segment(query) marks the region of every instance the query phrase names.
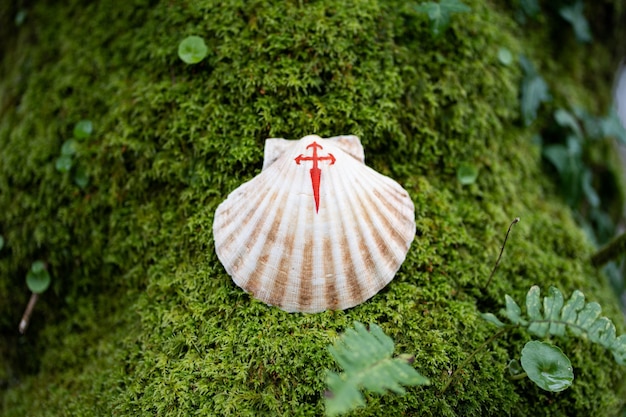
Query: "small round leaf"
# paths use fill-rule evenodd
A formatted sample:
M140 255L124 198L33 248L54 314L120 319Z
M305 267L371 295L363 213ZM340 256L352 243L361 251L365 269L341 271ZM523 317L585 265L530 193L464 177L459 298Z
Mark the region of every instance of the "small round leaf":
M67 155L62 155L56 160L55 164L56 170L60 172L69 172L73 164L73 162L71 156Z
M478 169L474 165L468 164L461 164L457 170L457 179L462 185L466 185L473 184L476 180L478 176Z
M64 142L61 149L61 154L63 155L70 156L75 154L76 152L76 141L72 139L69 139Z
M204 41L201 37L197 36L189 36L181 41L178 48L178 54L181 60L188 64L195 64L203 60L207 55L208 49Z
M570 360L563 353L558 347L543 342L535 341L530 341L524 347L521 354L521 364L530 379L541 388L547 391L558 392L565 390L572 384L574 377Z
M500 62L501 63L506 66L509 66L513 61L513 56L511 52L507 49L503 47L500 47L498 51L498 58Z
M43 261L35 261L31 266L31 268L27 274L26 280L28 288L34 293L42 293L49 287L50 283L50 276Z
M74 128L73 133L74 138L79 139L84 139L90 136L93 131L93 123L89 120L81 120L76 124Z

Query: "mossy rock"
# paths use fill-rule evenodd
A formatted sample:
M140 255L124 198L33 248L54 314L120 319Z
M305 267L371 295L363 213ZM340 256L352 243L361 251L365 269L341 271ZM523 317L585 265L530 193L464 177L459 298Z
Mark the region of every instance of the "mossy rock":
M480 316L480 311L499 311L505 292L520 300L532 284L556 285L567 295L577 288L601 304L623 334L625 326L603 277L588 264L593 249L541 169L539 151L532 143L533 127L521 127L518 100L521 71L518 64L502 65L496 56L500 47L532 57L553 89L554 101L601 109L609 90L611 33L587 46L577 44L569 27L550 10L526 30L514 20L515 7L467 0L472 12L453 17L450 29L437 38L432 37L426 15L416 13L408 1L129 1L35 2L18 28L13 20L22 2L13 1L0 16L2 29L0 92L0 231L6 242L0 253L1 413L8 416L39 415L322 415L325 369L336 369L326 347L354 320L377 323L394 339L398 352L415 354L414 366L434 383L430 386L409 388L406 395L368 395L367 406L353 415L485 416L618 415L625 402L624 372L605 350L578 338L558 343L571 359L576 377L572 388L557 394L543 392L529 381L513 382L506 379L505 366L510 358L518 357L528 335L520 331L500 340L474 359L445 393L440 392L451 372L495 331ZM214 253L211 228L215 209L228 193L260 171L265 137L299 138L312 132L326 137L348 132L362 137L368 165L402 183L415 203L418 235L396 279L372 299L350 310L310 314L290 314L251 299L229 279ZM29 295L23 280L31 262L44 259L54 282L38 303L26 336L17 335L17 325ZM63 173L54 164L78 120L92 120L94 134L78 142L71 171ZM197 65L186 65L177 56L178 43L189 34L204 37L210 54ZM513 231L493 285L482 292L509 222L518 215L523 219ZM468 163L479 168L478 182L463 187L455 177L458 166ZM557 29L568 48L552 56L557 46L550 35ZM593 52L604 59L590 67L583 58ZM90 178L82 188L76 184L78 167Z

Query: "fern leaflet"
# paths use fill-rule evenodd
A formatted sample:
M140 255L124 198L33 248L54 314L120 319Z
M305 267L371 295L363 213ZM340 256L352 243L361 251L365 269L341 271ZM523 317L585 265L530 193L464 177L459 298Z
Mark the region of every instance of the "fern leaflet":
M566 303L560 290L555 287L550 287L546 296L541 299L539 286L532 286L526 296L526 312L527 316L523 316L520 306L509 296L505 295L506 308L501 311L513 324L527 327L529 332L539 337L544 338L549 335L562 337L566 335L566 327L574 336L586 337L592 342L600 345L611 351L617 363L621 365L626 365L626 334L616 337L616 328L611 320L601 315L601 306L595 302L586 303L584 294L576 289ZM499 327L506 326L495 315L488 313L482 315L485 319Z
M329 346L328 350L336 361L345 371L340 374L328 371L326 377L329 390L326 395L326 415L333 416L346 412L365 404L361 393L361 389L383 394L388 390L401 394L405 392L402 385L421 385L428 384L429 380L421 375L409 364L412 360L411 355L401 355L392 359L395 343L375 324L370 324L369 332L361 322L354 322L354 328L347 329L345 333L333 346Z

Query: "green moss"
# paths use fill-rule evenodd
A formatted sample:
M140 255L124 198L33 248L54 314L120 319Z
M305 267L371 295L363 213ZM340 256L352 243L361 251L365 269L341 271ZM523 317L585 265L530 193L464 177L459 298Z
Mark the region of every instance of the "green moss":
M495 414L530 415L616 415L624 403L623 369L616 368L609 353L577 339L559 344L572 360L576 377L572 388L557 395L543 393L530 383L507 381L504 368L509 358L518 356L527 334L518 333L498 342L474 360L444 395L439 394L448 374L494 331L479 315L479 311L498 311L504 292L519 299L532 284L555 284L567 294L578 287L617 321L619 312L601 277L586 262L592 249L540 169L538 150L531 145L532 131L519 128L518 98L519 68L498 63L498 47L543 58L540 70L554 87L556 100L567 101L587 96L582 105L602 100L577 82L594 74L582 61L573 70L545 52L554 48L547 23L523 39L509 9L467 0L473 12L453 19L452 26L442 38L432 39L427 22L403 1L338 1L118 2L110 0L95 4L39 2L30 9L23 27L3 44L0 81L0 231L7 241L0 258L0 303L2 415L193 415L321 415L325 368L334 366L325 346L355 320L379 323L401 352L415 353L417 369L433 381L433 386L410 388L406 396L368 396L368 406L354 415L481 416ZM214 253L211 229L214 210L228 193L260 171L265 137L297 138L312 133L328 136L350 132L363 138L368 164L404 184L416 204L418 237L396 279L373 299L351 310L313 315L289 314L251 299L228 278ZM83 190L53 167L62 145L80 119L92 120L95 133L79 145L74 159L87 169L91 183ZM47 261L54 282L37 306L27 336L18 339L15 329L28 296L24 282L25 272L35 258ZM202 35L210 51L205 61L189 67L177 58L177 44L188 35ZM493 286L481 292L508 225L514 216L520 216ZM480 168L477 184L462 186L456 181L456 167L466 161ZM583 56L586 48L571 43L571 56ZM601 41L592 47L603 52Z

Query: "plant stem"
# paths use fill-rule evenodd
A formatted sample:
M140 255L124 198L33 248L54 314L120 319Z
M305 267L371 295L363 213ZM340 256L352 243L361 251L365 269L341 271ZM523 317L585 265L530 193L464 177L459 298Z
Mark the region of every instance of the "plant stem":
M19 326L19 333L24 334L28 326L31 314L38 299L38 293L33 292L28 303L21 320Z
M507 331L513 327L505 327L498 332L491 336L488 340L484 342L469 355L453 373L449 378L446 384L440 393L442 394L446 391L460 370L464 368L476 355L479 352L486 346L497 338L499 337Z
M619 236L613 239L594 254L592 255L591 260L592 266L599 267L616 258L626 252L626 233L624 233Z
M527 377L527 373L525 372L515 375L513 375L509 376L509 379L514 380L519 380Z
M492 280L499 265L509 234L511 230L512 226L520 221L520 217L516 217L509 226L500 252L496 262L488 280L483 289L486 289L490 284Z

